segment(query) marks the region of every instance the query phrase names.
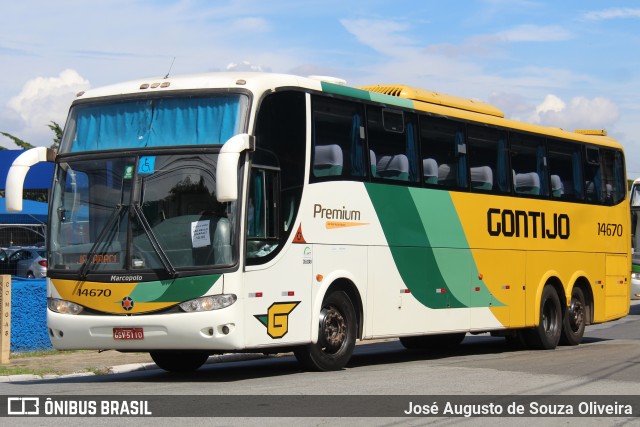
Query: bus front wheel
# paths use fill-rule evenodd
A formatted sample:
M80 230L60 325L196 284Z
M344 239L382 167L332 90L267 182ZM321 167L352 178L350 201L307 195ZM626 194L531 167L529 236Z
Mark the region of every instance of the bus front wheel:
M356 314L352 303L346 292L338 291L328 295L324 301L320 313L318 339L317 343L312 343L294 350L294 354L300 365L306 369L318 371L333 371L342 369L348 362L355 346L356 334Z
M164 370L171 372L191 372L196 370L202 366L207 361L209 354L205 352L189 351L155 351L150 352L150 356L157 366Z
M536 349L550 350L556 348L560 340L562 328L562 309L559 297L554 287L550 285L546 285L543 289L540 304L540 314L538 326L525 331L525 340L529 348Z

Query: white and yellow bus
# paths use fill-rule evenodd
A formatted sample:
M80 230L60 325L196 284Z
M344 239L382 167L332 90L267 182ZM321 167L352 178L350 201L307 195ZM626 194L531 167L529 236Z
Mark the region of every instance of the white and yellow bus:
M399 85L353 88L336 79L253 73L217 73L139 80L79 93L72 104L59 152L37 148L18 157L7 178L7 207L20 210L23 175L38 161L55 161L56 171L51 193L48 245L48 329L56 349L114 349L122 351L148 351L159 366L170 371L198 369L211 354L230 352L293 352L304 367L319 370L340 370L350 359L356 340L396 337L409 349L458 344L467 333L492 332L532 348L553 349L560 343L579 344L586 325L618 319L629 313L630 217L622 147L602 132L570 132L511 121L492 105Z

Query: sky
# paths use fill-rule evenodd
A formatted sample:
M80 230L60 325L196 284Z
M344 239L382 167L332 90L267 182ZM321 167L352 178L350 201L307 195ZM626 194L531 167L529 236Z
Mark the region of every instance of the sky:
M250 70L305 75L328 75L345 79L350 86L398 83L491 103L501 109L508 118L567 129L604 129L625 147L629 180L640 176L640 0L453 0L446 2L439 0L207 0L23 0L3 3L0 31L0 129L38 146L50 146L53 134L47 125L53 120L63 126L68 109L78 91L133 79L181 74L234 70ZM0 146L12 149L18 148L11 140L0 135Z

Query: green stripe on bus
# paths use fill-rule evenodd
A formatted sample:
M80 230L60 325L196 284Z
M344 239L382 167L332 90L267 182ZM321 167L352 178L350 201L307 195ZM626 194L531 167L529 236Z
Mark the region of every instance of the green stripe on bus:
M413 109L414 105L413 101L405 98L401 98L389 95L374 92L370 92L352 87L344 86L326 82L321 82L322 91L369 101L373 101L405 108Z
M478 277L477 268L449 192L408 188L378 184L364 184L377 214L395 263L405 284L415 298L424 305L431 308L456 308L499 306L503 304L496 300L484 283L473 279ZM471 292L471 282L481 290Z
M139 283L132 291L130 297L137 302L181 302L200 297L206 293L220 277L220 273L215 275L199 276L180 278L173 280L146 282Z
M401 98L389 95L377 93L375 92L371 92L370 95L372 101L388 104L410 109L414 109L414 104L412 100L404 98Z
M322 91L325 92L341 95L359 99L367 100L367 101L371 100L369 92L351 87L336 84L325 82L321 82Z

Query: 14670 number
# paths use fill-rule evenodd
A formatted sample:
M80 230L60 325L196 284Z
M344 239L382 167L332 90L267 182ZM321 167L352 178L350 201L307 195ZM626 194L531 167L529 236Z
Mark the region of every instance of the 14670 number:
M111 296L111 290L109 289L78 289L75 293L79 296L100 297L102 296L107 297Z
M598 222L598 235L607 236L622 236L623 230L622 224L608 223L602 223Z

